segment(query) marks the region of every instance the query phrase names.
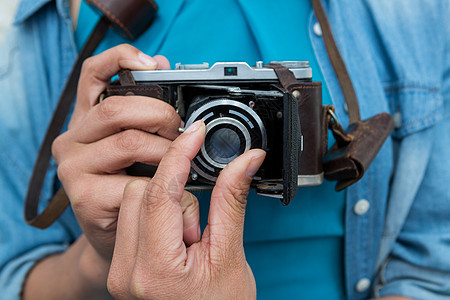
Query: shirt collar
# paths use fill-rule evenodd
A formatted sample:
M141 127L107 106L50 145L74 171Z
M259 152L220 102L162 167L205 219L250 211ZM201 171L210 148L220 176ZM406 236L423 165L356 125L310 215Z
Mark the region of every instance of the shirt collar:
M51 2L56 2L57 8L58 8L58 12L64 16L68 16L69 12L69 4L70 0L23 0L19 3L14 20L14 24L19 24L25 21L30 17L39 11L42 7Z

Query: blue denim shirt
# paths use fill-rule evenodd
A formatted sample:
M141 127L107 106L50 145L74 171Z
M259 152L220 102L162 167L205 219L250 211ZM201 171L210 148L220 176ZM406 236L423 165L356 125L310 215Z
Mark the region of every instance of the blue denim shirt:
M349 299L363 299L370 296L398 294L421 299L448 299L450 295L450 222L446 221L450 213L450 193L446 186L450 176L450 161L446 157L450 143L450 54L449 1L367 0L330 0L324 2L339 48L353 80L360 103L362 119L384 111L390 112L396 120L396 128L361 181L349 188L347 192L345 223L345 247L346 291ZM0 51L3 59L0 63L0 89L2 93L0 104L0 154L2 158L0 181L2 200L0 235L0 289L6 297L16 298L27 273L37 260L56 252L65 250L81 233L72 212L68 209L57 223L44 232L24 225L22 214L24 197L36 154L59 94L76 55L72 34L72 25L68 12L68 1L23 0L19 6L15 25ZM308 29L309 35L339 118L344 125L349 123L341 91L329 62L315 17L312 15ZM166 23L156 22L150 30L155 30L155 47L168 31L172 20L184 1L178 0L176 5L166 12L171 15ZM48 174L42 197L48 200L54 190L55 164ZM257 20L256 9L249 8L245 10L249 20ZM277 42L277 36L267 37L264 42ZM264 26L256 22L251 26Z

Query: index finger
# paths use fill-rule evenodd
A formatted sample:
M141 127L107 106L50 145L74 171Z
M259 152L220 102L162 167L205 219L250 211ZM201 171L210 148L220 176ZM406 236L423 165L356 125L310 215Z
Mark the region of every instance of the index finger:
M100 94L106 87L112 77L118 73L120 69L143 70L150 70L170 68L168 60L162 56L150 57L131 45L123 44L107 50L95 56L89 58L84 61L82 68L78 85L77 96L77 101L74 113L75 118L79 114L84 113L97 103L97 99Z
M161 161L155 175L147 187L142 204L140 222L139 241L140 245L138 249L146 251L141 257L138 253L138 257L151 258L153 265L163 265L175 259L180 259L179 262L184 262L185 256L185 246L183 240L183 223L182 208L180 204L184 189L190 170L191 161L198 152L203 142L206 130L203 121L197 121L191 125L188 129L175 140Z

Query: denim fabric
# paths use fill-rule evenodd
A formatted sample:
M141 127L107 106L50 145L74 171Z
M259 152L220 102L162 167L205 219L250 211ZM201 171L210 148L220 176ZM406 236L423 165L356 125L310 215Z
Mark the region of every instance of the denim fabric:
M345 224L345 247L346 291L348 299L364 299L372 295L399 294L420 299L448 299L450 295L450 223L447 219L450 214L450 195L447 185L449 179L450 113L450 1L388 0L323 0L337 43L351 75L360 103L361 117L365 119L379 112L388 111L395 117L396 128L361 181L347 189ZM71 211L66 211L63 217L49 229L42 231L26 226L22 219L23 200L35 157L59 93L76 55L68 12L68 1L25 0L20 3L15 26L1 48L0 75L0 89L2 93L0 104L0 171L0 190L2 197L0 236L0 290L11 299L17 298L25 275L35 262L52 253L64 250L81 232ZM317 34L316 18L312 15L310 21L309 35L339 118L346 126L348 118L340 89L326 53L321 36ZM155 52L170 27L170 22L185 1L178 0L168 13L172 16L167 23L156 22L151 29L159 32L154 41ZM42 198L48 200L54 190L55 166L49 172ZM364 214L355 213L362 198L370 202L370 209ZM273 35L273 42L281 42Z
M39 260L54 253L63 251L82 233L70 209L66 211L60 221L45 232L25 225L23 215L23 203L34 160L62 86L76 55L70 39L54 39L47 36L48 31L57 36L68 36L72 32L65 22L60 20L55 10L55 3L51 3L40 10L38 14L22 25L13 27L0 50L2 59L0 63L0 87L2 91L0 98L0 120L2 128L0 134L0 192L1 198L0 221L0 299L18 299L23 281L30 268ZM55 166L54 163L49 172L42 195L42 199L49 199L54 190ZM29 3L21 3L20 9L30 12L36 9L37 2L29 1Z
M347 244L347 291L354 290L353 297L358 298L364 294L354 291L360 282L356 278L373 278L377 295L400 294L420 299L448 299L450 291L450 272L448 256L450 243L450 224L447 219L450 211L450 194L444 183L449 179L449 160L445 158L450 141L448 133L444 128L449 124L448 116L449 90L449 17L450 1L328 1L328 10L334 33L351 75L360 101L362 117L367 117L378 109L388 109L396 121L396 127L391 139L392 145L386 144L361 182L348 189L347 242L356 231L362 235ZM369 200L373 214L356 217L351 212L353 202L363 198ZM378 277L373 277L373 260L378 254L374 269L384 266ZM378 239L385 206L387 211L379 245ZM393 172L391 178L387 172L391 167Z

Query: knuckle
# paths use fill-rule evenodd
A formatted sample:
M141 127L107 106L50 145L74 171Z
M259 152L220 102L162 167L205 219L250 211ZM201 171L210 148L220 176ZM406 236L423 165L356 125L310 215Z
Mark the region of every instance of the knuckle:
M122 43L122 44L116 46L112 48L115 52L116 51L120 54L124 52L125 51L139 51L136 48L131 45L126 43Z
M128 129L117 134L115 140L114 139L115 148L127 152L134 152L142 148L144 143L143 133L139 130L135 129Z
M230 208L225 211L225 213L229 219L234 220L234 222L238 222L244 218L245 214L245 210L247 202L248 190L243 183L237 182L227 183L225 188L221 192L220 194L221 200Z
M189 282L190 280L186 278L186 273L181 271L179 267L175 267L170 264L156 264L156 266L151 267L140 265L135 265L132 272L129 285L129 289L131 296L135 299L177 299L186 298L189 292L189 287L192 287L194 282ZM178 288L173 289L174 285Z
M63 135L59 135L53 142L52 145L52 149L51 149L53 157L54 157L57 163L58 163L59 160L65 147L66 142L64 136L64 134L61 134Z
M111 96L100 103L96 106L95 106L97 113L98 119L101 121L108 121L115 118L121 111L121 102L118 96Z
M177 202L176 198L173 192L170 191L168 185L168 178L160 175L157 177L153 178L147 186L145 192L144 200L142 206L142 208L145 212L155 214L153 213L158 212L158 219L162 222L168 218L168 214L172 213L173 204Z
M158 288L155 283L154 286L150 288L148 282L142 280L136 276L136 272L134 272L132 278L130 282L130 293L134 300L135 299L146 299L150 297L151 296L151 292L155 292Z
M174 163L178 164L182 162L183 161L183 157L185 157L185 153L182 148L183 146L182 144L177 141L175 141L170 144L165 155L166 158Z
M164 196L168 194L168 191L165 176L160 174L158 178L153 178L150 183L147 187L146 192L147 203L151 206L155 204L160 203L160 199L164 197Z
M139 282L138 284L136 281L131 281L130 288L130 293L134 300L135 299L145 299L146 295L147 295L145 286L141 286L143 285Z
M147 186L149 182L149 178L136 178L138 179L133 179L129 181L126 185L125 190L133 191L140 190L141 190L142 187L146 187Z
M65 160L58 165L57 172L58 177L63 184L67 182L70 183L70 179L77 171L77 170L74 165L75 164L72 164L70 160Z
M123 276L120 275L121 272L113 265L112 264L107 280L107 287L108 291L115 299L123 297L126 292L127 288L126 287L126 283L122 281Z
M140 51L138 49L133 46L129 44L123 43L111 49L111 52L116 59L120 62L121 60L125 60L129 59L130 55L138 55L136 54Z
M186 181L186 177L188 176L187 172L172 172L172 173L169 178L167 175L164 182L167 182L167 190L169 194L169 196L178 197L181 199L182 194L179 192L184 188ZM178 165L172 165L174 166L170 169L174 169L178 167Z
M95 69L95 67L96 57L94 56L92 57L88 57L90 58L85 59L82 65L81 71L81 75L88 74L92 73Z
M188 192L184 192L181 203L181 205L183 209L183 214L191 214L197 212L199 208L199 203L197 198L192 194Z
M94 197L94 192L84 184L80 184L80 185L75 186L69 191L71 192L69 196L72 207L75 212L84 212L89 211L94 212L95 207L94 206L94 201L91 200L95 199Z
M245 183L241 181L232 181L225 179L228 181L226 185L227 187L227 194L230 195L233 200L237 200L238 201L232 201L237 204L241 207L246 205L246 201L249 191L249 189Z
M161 269L161 264L157 264L157 266L151 266L139 264L135 264L130 280L129 287L130 294L132 295L133 299L151 299L160 298L156 295L161 295L164 291L168 282L168 278L171 274L168 272L163 272Z
M183 217L186 221L186 225L193 226L195 221L197 223L199 220L199 209L200 211L199 203L196 197L190 193L185 191L182 199L181 202Z
M166 104L162 106L160 117L161 117L161 121L165 124L168 124L172 122L173 120L178 118L178 115L175 110L172 106L165 103L163 104Z

